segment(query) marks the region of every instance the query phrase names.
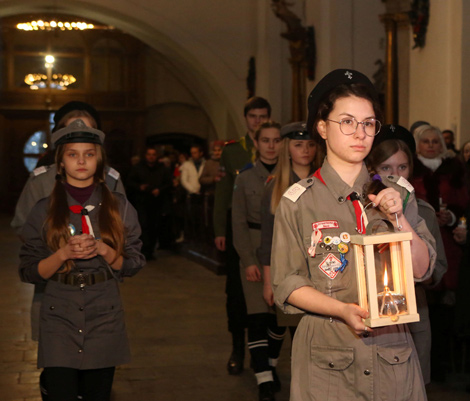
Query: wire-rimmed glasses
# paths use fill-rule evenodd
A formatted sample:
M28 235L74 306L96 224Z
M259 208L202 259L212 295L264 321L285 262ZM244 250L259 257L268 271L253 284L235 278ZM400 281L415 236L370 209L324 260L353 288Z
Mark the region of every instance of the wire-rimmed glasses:
M367 136L374 137L379 133L381 128L381 122L374 118L370 118L365 120L361 122L357 121L354 117L348 117L342 119L339 121L328 119L326 120L340 124L340 130L343 134L348 136L354 134L357 130L359 124L362 124L364 132Z

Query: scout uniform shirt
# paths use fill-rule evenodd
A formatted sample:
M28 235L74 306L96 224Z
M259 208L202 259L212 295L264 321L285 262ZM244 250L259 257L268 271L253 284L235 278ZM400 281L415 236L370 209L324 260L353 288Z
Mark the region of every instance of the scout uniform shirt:
M246 279L245 268L252 265L257 265L262 275L263 271L257 259L256 252L261 242L261 201L267 179L270 173L259 160L255 165L243 170L236 178L233 192L232 213L233 241L236 250L240 258L240 272L247 309L247 314L268 313L273 312L273 309L267 305L263 298L263 281L257 282L251 282Z
M53 253L46 244L44 225L49 204L49 197L38 202L29 215L22 232L25 241L20 251L20 260L19 273L23 282L35 283L46 283L44 297L42 301L38 353L38 368L47 367L66 367L76 369L97 369L129 363L130 359L130 351L125 327L124 314L117 281L113 278L102 282L80 288L76 286L42 278L38 272L38 263ZM145 265L145 260L140 252L141 242L139 238L140 232L136 211L123 195L115 193L126 232L125 245L125 255L121 270L112 272L117 279L135 274ZM109 267L101 256L86 260L75 260L75 266L71 272L95 273L106 271ZM100 237L98 220L102 188L98 185L85 205L96 206L88 213L96 239ZM82 216L71 212L69 216L69 229L79 234L82 228ZM79 204L67 192L68 206Z
M353 187L348 186L325 159L319 174L295 184L286 191L276 212L271 264L275 303L287 313L297 313L301 311L286 302L290 294L300 287L309 286L329 296L346 303L358 303L354 258L347 237L356 233L357 221L353 203L346 198L354 191L367 203L364 192L370 180L367 170L364 165ZM407 326L402 324L378 328L361 336L356 335L350 327L338 319L307 312L300 322L294 338L292 372L291 400L426 400L426 395L416 352ZM435 258L434 241L426 227L417 214L416 200L411 195L405 214L410 224L428 246L431 262L429 270L421 280L426 280L432 273ZM369 221L385 217L377 210L370 207L366 209ZM406 190L389 180L384 182L388 186L392 186L400 192L403 198ZM312 234L317 228L321 231L321 240L317 235L312 246Z
M246 165L254 160L254 144L248 132L243 138L235 142L229 142L224 148L221 156L220 167L225 174L216 185L215 193L213 222L215 235L217 237L226 237L227 213L231 209L232 201L232 196L235 179L239 171Z

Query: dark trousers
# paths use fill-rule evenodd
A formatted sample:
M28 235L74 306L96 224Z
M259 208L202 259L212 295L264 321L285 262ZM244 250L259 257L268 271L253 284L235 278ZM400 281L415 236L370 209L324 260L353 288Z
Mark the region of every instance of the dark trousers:
M162 218L161 213L161 205L147 196L147 197L139 201L136 208L142 232L141 237L142 243L143 243L141 251L147 258L151 258L155 249L159 236L159 232L161 228L161 222Z
M260 313L258 314L248 315L248 346L251 356L251 364L255 373L268 371L272 368L269 363L269 359L276 359L279 357L283 341L286 331L286 327L280 327L277 325L276 314Z
M240 276L239 257L233 245L232 225L231 216L231 209L227 216L226 256L226 293L227 297L226 306L228 321L228 328L231 333L235 335L244 335L244 330L247 326L247 316L246 305Z
M87 370L81 370L69 368L55 367L45 368L41 376L41 381L47 393L47 401L77 401L77 396L81 395L84 401L110 401L111 390L114 376L115 367Z

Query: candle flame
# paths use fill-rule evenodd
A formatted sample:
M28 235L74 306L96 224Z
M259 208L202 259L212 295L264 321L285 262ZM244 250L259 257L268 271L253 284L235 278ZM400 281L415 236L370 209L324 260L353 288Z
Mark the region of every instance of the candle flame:
M388 280L387 269L385 266L384 279L384 287L388 287Z

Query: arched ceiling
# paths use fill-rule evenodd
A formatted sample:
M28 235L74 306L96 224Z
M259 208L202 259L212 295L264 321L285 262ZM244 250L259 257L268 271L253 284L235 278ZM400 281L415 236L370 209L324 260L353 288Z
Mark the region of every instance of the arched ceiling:
M20 14L48 13L71 14L101 22L115 27L134 36L158 52L165 58L181 81L193 94L212 122L219 137L224 138L227 130L242 132L244 129L239 111L241 107L238 98L243 99L244 88L239 88L239 80L226 64L201 42L194 39L189 33L184 31L160 14L141 6L133 7L132 2L124 1L109 1L91 2L70 0L66 2L60 2L39 0L6 1L0 0L0 15L5 17ZM238 89L241 96L233 96L234 87ZM231 123L234 127L228 127Z

